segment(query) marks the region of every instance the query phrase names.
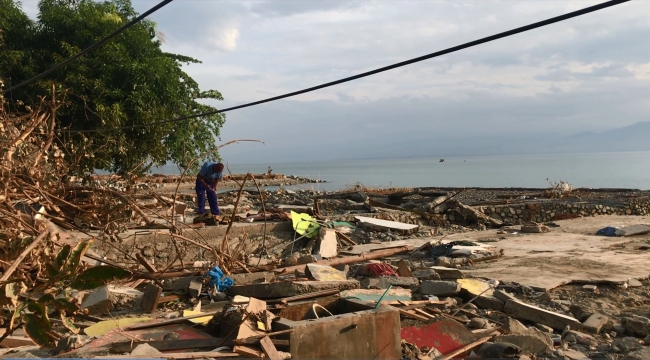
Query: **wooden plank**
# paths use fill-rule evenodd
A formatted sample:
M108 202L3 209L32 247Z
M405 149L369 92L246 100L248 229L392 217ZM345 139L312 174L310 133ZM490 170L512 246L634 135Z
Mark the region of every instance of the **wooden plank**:
M32 346L36 345L32 339L28 337L20 336L8 336L0 342L0 347L7 348L15 348L23 346Z
M237 339L233 341L236 345L255 345L259 343L260 339L260 338L251 337L249 338L241 339ZM271 339L272 343L277 346L289 346L290 343L289 340L273 339Z
M248 315L240 326L236 339L240 339L258 335L264 335L265 333L257 329L257 326L254 326L252 321L248 320ZM245 310L247 314L253 314L257 315L266 311L267 306L265 301L254 298L250 298L249 302ZM247 346L237 345L233 347L233 351L240 354L248 356L263 357L263 353Z
M408 310L403 310L399 308L395 308L400 312L401 315L412 318L418 320L424 321L428 321L431 319L430 318L420 315Z
M398 263L398 268L397 272L400 277L413 277L411 270L409 268L404 260L400 260Z
M349 244L350 245L359 245L349 237L339 231L336 231L336 235L345 242Z
M141 302L141 307L145 313L150 314L154 312L157 307L161 297L162 292L162 288L156 285L152 284L147 284Z
M156 327L164 326L166 325L179 323L187 320L201 317L214 315L221 312L223 310L216 310L199 314L191 315L163 321L158 322L135 325L133 325L123 329L125 330L137 330Z
M260 344L264 352L268 357L271 360L283 360L282 356L279 353L273 344L268 336L265 337L264 337L260 340Z
M136 253L136 258L145 269L151 273L156 273L157 271L157 269L140 253Z
M214 338L210 339L197 339L175 340L165 340L157 341L139 342L125 341L112 344L111 349L113 351L119 353L131 352L137 346L145 343L155 348L160 351L168 351L185 349L206 348L215 348L221 346L225 343L225 339L221 338Z
M233 357L239 357L239 354L233 353L211 352L188 352L184 353L166 353L161 356L162 358L171 359L193 359L210 358ZM156 358L156 356L148 355L110 355L108 356L98 356L93 358L100 359L136 359L140 358L145 359L149 359Z
M416 308L417 309L412 309L417 313L427 317L434 320L435 316L424 311Z

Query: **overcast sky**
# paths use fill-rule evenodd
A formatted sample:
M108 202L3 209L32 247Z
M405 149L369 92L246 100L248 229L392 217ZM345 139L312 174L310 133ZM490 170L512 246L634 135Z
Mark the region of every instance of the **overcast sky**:
M541 134L557 136L585 131L601 131L649 120L650 70L650 1L633 1L584 16L374 76L289 99L228 113L221 139L250 138L265 140L266 145L242 144L223 149L223 155L231 161L256 162L338 158L384 154L395 143L454 140L459 147L468 138ZM218 89L226 100L213 105L226 107L316 85L428 53L602 2L598 1L485 1L396 1L238 1L176 0L151 16L165 36L165 50L198 58L204 62L186 68L204 89ZM134 0L135 9L142 13L159 1ZM23 9L33 17L38 1L23 1ZM401 146L402 155L412 155Z

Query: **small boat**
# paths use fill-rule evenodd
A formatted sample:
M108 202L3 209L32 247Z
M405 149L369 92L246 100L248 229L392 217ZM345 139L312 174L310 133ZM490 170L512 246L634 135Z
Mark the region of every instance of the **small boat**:
M444 160L446 159L440 159L439 162L441 162L441 163L446 161Z

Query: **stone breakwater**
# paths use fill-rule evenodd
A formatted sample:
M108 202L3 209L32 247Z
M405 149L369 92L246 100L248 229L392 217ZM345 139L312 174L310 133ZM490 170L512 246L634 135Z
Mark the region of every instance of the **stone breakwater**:
M473 207L483 214L502 221L506 223L519 224L529 221L544 222L562 219L568 217L606 215L647 215L650 211L650 199L634 199L618 204L606 204L575 202L571 202L560 200L548 200L531 203L481 206ZM449 218L450 222L456 219Z

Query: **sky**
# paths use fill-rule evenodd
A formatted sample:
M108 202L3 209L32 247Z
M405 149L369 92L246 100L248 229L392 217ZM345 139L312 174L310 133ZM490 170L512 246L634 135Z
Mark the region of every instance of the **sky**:
M221 154L230 161L251 163L320 160L370 157L436 155L426 153L426 144L441 144L449 154L481 139L522 138L529 136L561 137L586 131L598 132L650 120L650 45L650 1L632 1L608 9L356 81L283 100L227 113L227 119L221 133L222 142L240 138L264 140L265 144L242 143L224 148ZM480 0L416 1L321 1L312 0L242 1L176 0L150 16L164 37L164 50L197 58L203 62L185 68L204 90L218 89L226 100L210 104L220 109L320 84L425 54L603 2L599 1ZM159 1L133 0L135 9L141 14ZM37 0L23 0L23 9L31 16L36 16Z

